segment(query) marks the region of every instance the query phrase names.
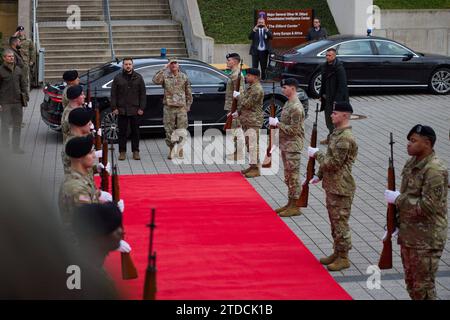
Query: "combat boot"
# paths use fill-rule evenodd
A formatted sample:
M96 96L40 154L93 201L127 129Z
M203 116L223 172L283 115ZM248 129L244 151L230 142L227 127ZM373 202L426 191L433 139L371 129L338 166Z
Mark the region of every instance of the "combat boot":
M133 159L136 160L140 160L140 158L141 160L140 155L138 151L134 151L133 154Z
M252 178L260 176L260 170L259 166L256 165L252 165L249 171L245 173L245 177L248 178Z
M168 159L171 160L173 159L174 155L174 146L171 146L169 149Z
M241 170L241 173L245 175L245 174L251 170L252 168L250 165L247 169Z
M287 205L286 203L286 205L279 208L275 209L275 212L278 214L285 210L286 210L289 205L289 201Z
M183 148L179 148L178 150L177 157L180 159L184 159L184 153Z
M297 205L296 206L297 199L289 199L289 202L287 208L283 211L279 213L280 218L281 217L285 217L298 216L302 214L302 213Z
M321 258L319 260L322 265L328 265L332 263L336 260L338 256L336 250L334 253L329 256Z
M330 271L338 271L349 268L350 266L350 262L348 258L348 253L346 252L340 252L339 251L338 256L335 261L327 266L327 269Z
M126 160L126 152L120 152L119 155L118 160L122 161Z

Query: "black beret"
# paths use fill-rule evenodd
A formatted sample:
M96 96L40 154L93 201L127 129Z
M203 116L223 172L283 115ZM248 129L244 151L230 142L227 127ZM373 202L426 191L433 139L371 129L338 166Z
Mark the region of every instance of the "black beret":
M288 78L286 79L282 79L280 83L281 88L282 87L286 85L287 86L296 86L294 87L298 88L299 84L297 80L294 78Z
M24 31L25 30L23 26L19 26L16 28L16 32L19 31Z
M68 122L73 125L81 127L86 125L90 121L93 119L93 113L91 109L81 108L77 108L72 110L69 114L68 118Z
M79 75L77 71L75 70L67 70L69 71L65 71L63 75L63 80L67 82L68 81L73 81L77 79Z
M436 134L434 130L429 126L421 125L422 124L417 124L411 129L407 136L408 141L409 140L412 134L416 133L416 134L429 138L432 143L433 146L436 140Z
M246 68L246 73L249 74L254 75L260 77L261 72L260 71L259 69L255 68L248 68L247 70Z
M233 58L240 61L241 59L240 55L237 53L230 53L226 55L226 59Z
M337 101L339 102L334 102L333 107L333 111L344 112L346 112L353 113L353 109L349 102L343 101Z
M103 236L110 234L122 225L122 214L119 208L112 201L107 203L99 204L86 204L79 207L75 210L72 223L75 234L82 237Z
M85 156L89 154L92 150L94 141L91 135L83 137L75 137L69 140L66 145L65 150L66 153L69 157L74 158L80 158Z
M77 85L75 86L71 86L67 91L67 97L69 100L73 100L76 99L82 94L83 90L83 89L81 85Z

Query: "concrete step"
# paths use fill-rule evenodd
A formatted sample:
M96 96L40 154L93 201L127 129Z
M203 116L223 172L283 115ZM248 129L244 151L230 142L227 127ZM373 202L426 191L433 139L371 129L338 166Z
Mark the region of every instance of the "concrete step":
M111 18L113 21L122 20L136 20L134 19L141 20L162 20L171 19L171 15L169 14L156 14L149 12L145 12L141 13L128 14L124 13L111 13Z
M158 4L162 4L169 5L169 1L167 0L130 0L125 2L122 0L110 0L110 6L112 7L116 5L126 3L132 6L135 5L139 5L144 6L142 5Z
M37 21L40 22L54 22L67 21L68 15L59 15L57 16L44 16L42 17L38 16ZM81 17L81 21L102 21L103 19L103 14L101 15L82 15Z
M185 44L184 41L178 41L172 42L168 41L152 42L140 42L132 41L134 42L124 43L118 43L114 42L115 46L115 49L122 48L130 48L134 46L134 45L138 48L159 48L163 47L178 48L185 48Z
M159 56L160 54L160 48L143 48L145 49L137 48L133 48L119 49L115 48L115 52L117 56L122 56L120 57L129 56L134 57ZM166 48L168 53L168 54L175 55L186 55L187 53L185 48Z
M42 45L46 50L46 55L50 52L54 51L55 50L69 51L73 52L78 50L77 46L72 43L54 42L52 43L47 43ZM80 51L85 51L86 49L109 50L109 42L105 42L103 43L83 43L82 47L83 47Z
M169 25L159 24L157 25L138 25L116 26L112 26L112 30L114 34L121 33L128 33L130 32L135 33L139 33L156 32L161 34L165 34L165 32L175 31L180 32L182 31L181 26L177 24Z
M107 48L93 48L85 47L83 48L78 48L70 50L62 49L53 49L47 50L47 47L45 53L46 57L64 58L69 59L71 59L68 57L74 56L78 56L85 55L88 60L88 57L97 56L109 55L109 47Z
M55 56L46 56L45 61L51 63L60 63L62 62L71 64L82 61L87 62L91 62L94 64L99 64L103 62L110 61L111 57L110 52L105 50L100 54L96 54L94 55L90 54L88 55L81 52L68 52L68 55L64 56L59 55Z

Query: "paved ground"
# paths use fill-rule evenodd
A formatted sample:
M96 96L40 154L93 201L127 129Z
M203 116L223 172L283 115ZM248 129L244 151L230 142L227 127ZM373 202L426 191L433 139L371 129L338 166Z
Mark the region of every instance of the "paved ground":
M351 101L356 113L368 118L351 122L359 145L359 155L353 171L357 185L350 223L352 230L353 249L350 253L352 267L342 272L332 273L336 280L356 299L409 299L403 280L403 271L399 254L398 246L394 245L394 269L387 271L383 271L381 276L382 284L380 289L368 289L366 283L369 276L366 272L368 266L377 264L382 244L381 240L385 223L386 206L383 195L386 184L386 171L389 153L388 136L392 131L395 139L395 161L397 177L397 186L399 186L401 169L408 157L406 153L406 135L412 126L418 123L431 125L438 135L436 147L437 154L444 160L448 160L450 155L449 141L450 97L436 96L420 93L364 95L352 96ZM34 90L31 95L31 102L25 113L26 126L23 132L23 141L26 154L17 158L25 167L31 167L41 180L41 185L55 196L64 175L60 158L61 146L61 138L59 134L49 130L41 120L39 106L43 98L42 91ZM138 174L211 172L239 170L245 166L237 164L202 164L186 165L175 164L166 159L167 149L161 136L154 137L148 135L143 138L141 149L141 161L130 160L120 163L120 174ZM332 246L330 231L323 190L319 187L312 186L309 207L303 210L304 215L292 218L285 218L284 221L305 244L317 258L330 253ZM262 197L274 208L285 204L287 190L283 181L282 168L277 175L267 171L265 175L250 181ZM441 261L437 281L438 295L440 299L450 299L450 248L448 244ZM326 130L322 113L319 117L319 139L324 139ZM308 140L311 131L313 119L310 115L305 124ZM301 174L305 173L306 155L302 160ZM202 142L197 139L193 144ZM201 154L195 151L197 157Z

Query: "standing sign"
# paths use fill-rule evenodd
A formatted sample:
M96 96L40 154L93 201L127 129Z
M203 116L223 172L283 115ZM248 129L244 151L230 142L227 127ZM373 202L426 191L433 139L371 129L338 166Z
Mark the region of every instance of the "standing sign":
M256 10L256 14L255 16L256 20L260 17L264 18L267 26L273 33L272 48L288 48L296 46L307 41L307 35L309 30L312 26L313 18L313 9L292 9L290 10Z

